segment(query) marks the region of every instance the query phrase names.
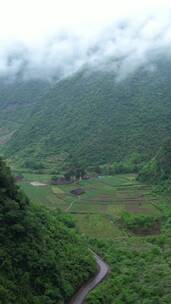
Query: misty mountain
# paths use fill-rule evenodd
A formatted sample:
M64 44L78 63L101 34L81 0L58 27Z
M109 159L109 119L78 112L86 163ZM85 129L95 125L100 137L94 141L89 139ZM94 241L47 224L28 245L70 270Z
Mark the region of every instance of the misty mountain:
M170 135L171 99L170 83L171 81L171 61L167 58L161 58L153 63L153 68L150 66L144 66L121 81L116 81L116 75L110 71L93 71L85 69L50 86L40 83L30 82L11 91L12 96L4 98L3 118L5 113L9 119L4 124L6 128L11 127L11 122L17 122L17 126L11 136L7 143L3 148L5 155L16 160L27 162L31 159L37 161L46 160L65 159L71 156L85 161L87 165L100 164L115 161L121 161L128 158L135 152L141 155L142 159L150 159L158 148ZM6 88L6 96L11 92ZM1 127L3 127L3 122L1 119ZM14 107L15 111L10 110ZM22 94L25 94L23 99Z
M14 131L16 131L27 119L32 111L34 106L47 90L49 86L48 82L38 81L25 81L19 76L14 79L1 78L0 81L0 142L6 142L10 138Z

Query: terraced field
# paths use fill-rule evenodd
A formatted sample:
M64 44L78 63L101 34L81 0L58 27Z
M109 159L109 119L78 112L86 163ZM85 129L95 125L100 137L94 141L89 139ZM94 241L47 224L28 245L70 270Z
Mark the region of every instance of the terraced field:
M20 185L30 198L35 204L42 204L50 208L57 208L71 214L74 218L80 231L84 234L94 238L109 238L124 237L128 235L128 231L127 231L118 225L118 220L123 211L127 211L134 214L146 214L157 215L161 212L158 207L160 204L160 198L152 193L152 189L148 186L137 182L135 175L123 175L99 177L86 180L74 184L55 186L49 184L50 176L40 175L25 175L24 180ZM70 191L80 187L84 189L86 193L77 197L71 194ZM35 186L35 181L41 183Z

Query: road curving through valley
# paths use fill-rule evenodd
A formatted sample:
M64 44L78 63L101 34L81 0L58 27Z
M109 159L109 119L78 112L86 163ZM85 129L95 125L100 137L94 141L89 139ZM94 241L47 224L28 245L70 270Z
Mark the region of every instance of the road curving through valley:
M85 300L88 294L100 283L104 280L109 272L109 266L97 255L93 252L92 252L96 260L97 265L98 267L98 271L95 276L82 286L74 296L69 303L70 304L81 304L85 303Z

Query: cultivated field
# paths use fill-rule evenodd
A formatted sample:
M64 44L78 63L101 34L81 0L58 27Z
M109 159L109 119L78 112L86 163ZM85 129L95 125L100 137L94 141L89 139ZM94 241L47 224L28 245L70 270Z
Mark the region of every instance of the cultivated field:
M120 238L128 236L129 232L118 225L118 220L123 211L127 211L133 214L145 214L157 216L162 212L161 207L161 197L159 197L153 193L151 187L137 182L134 175L122 175L99 177L86 180L74 184L55 186L49 184L50 176L46 175L36 175L30 174L24 176L24 180L20 185L35 205L36 204L42 204L50 208L60 209L65 212L72 214L80 231L84 234L94 238L109 238L111 239L119 237ZM80 187L84 189L85 193L79 196L72 195L70 191ZM165 204L167 204L167 200L165 199Z

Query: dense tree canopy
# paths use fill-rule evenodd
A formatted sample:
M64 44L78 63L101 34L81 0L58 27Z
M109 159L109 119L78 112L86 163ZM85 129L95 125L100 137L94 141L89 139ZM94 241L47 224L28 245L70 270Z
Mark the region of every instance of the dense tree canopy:
M9 170L1 159L0 162L0 303L5 304L50 304L65 303L74 293L81 283L88 279L91 274L96 270L95 262L84 243L74 229L74 224L69 217L58 212L52 213L37 207L30 205L27 199L16 186Z
M110 71L92 71L87 69L51 85L43 91L40 83L37 87L37 92L34 85L30 83L30 92L27 88L25 97L19 94L22 89L14 91L16 103L10 103L8 98L5 96L6 101L3 102L3 117L6 117L6 128L10 127L13 121L13 126L10 137L4 151L5 155L32 169L42 167L42 159L45 166L47 162L59 162L69 158L70 154L81 161L86 161L87 165L96 165L126 160L133 154L137 153L147 160L154 155L160 144L166 140L169 136L170 128L170 119L171 107L170 98L171 64L170 60L162 57L152 60L156 69L152 70L145 66L121 81L116 81L115 74ZM21 122L16 126L15 121ZM14 105L17 109L12 111ZM21 121L21 117L25 118Z
M138 177L139 180L154 183L158 183L169 180L171 177L171 140L168 140L164 145L160 147L158 152L157 153L143 168L140 172L139 176Z

